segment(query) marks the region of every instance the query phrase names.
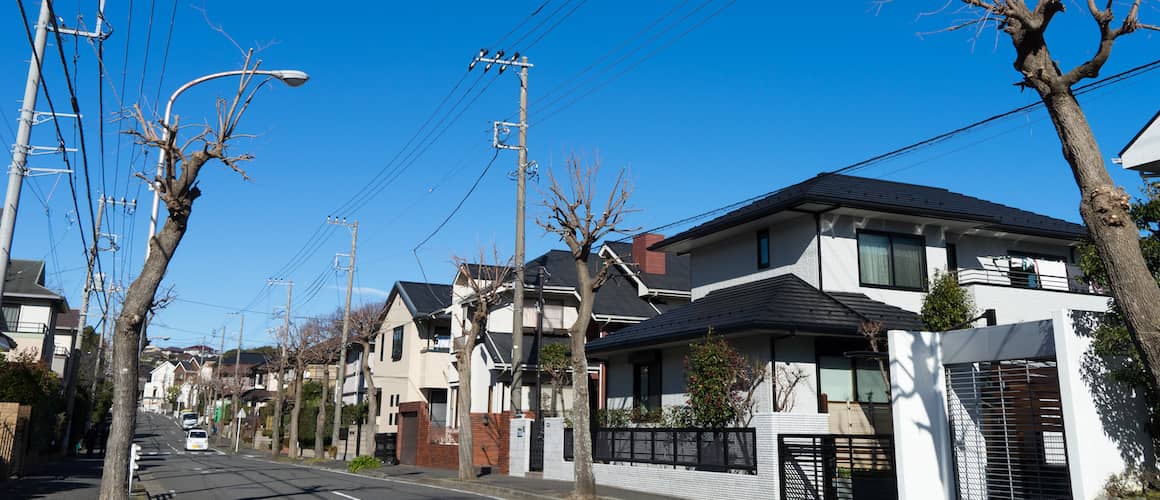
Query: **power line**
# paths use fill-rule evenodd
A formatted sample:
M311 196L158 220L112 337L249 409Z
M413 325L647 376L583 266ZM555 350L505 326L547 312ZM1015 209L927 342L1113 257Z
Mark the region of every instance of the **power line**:
M491 160L486 165L469 189L459 201L451 212L436 226L434 230L423 239L411 251L416 252L442 229L459 211L467 200L476 189L484 178L492 166L498 158L499 150L497 149Z
M831 171L820 173L818 177L847 173L866 168L874 164L908 154L923 148L932 146L954 137L1018 114L1034 110L1044 105L1042 101L1037 101L1005 112L996 114L941 134L909 144L891 151L862 160ZM1073 91L1074 95L1079 96L1142 75L1160 68L1160 58L1095 81L1076 87ZM734 203L643 231L643 233L659 232L741 207L784 191L785 187ZM630 236L615 241L623 242L630 240Z

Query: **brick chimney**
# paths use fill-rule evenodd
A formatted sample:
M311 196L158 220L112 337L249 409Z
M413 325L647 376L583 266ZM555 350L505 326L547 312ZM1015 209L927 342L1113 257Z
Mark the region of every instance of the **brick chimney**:
M648 233L634 236L632 246L632 255L633 259L638 266L640 272L648 274L666 274L666 254L662 252L648 250L649 246L661 241L664 237L660 234Z

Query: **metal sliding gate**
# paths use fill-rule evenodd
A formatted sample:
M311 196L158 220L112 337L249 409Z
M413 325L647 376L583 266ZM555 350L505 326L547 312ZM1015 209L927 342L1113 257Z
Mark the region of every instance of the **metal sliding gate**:
M778 444L780 487L780 498L784 500L880 500L897 499L898 495L892 435L798 435L784 434L778 436Z
M948 407L954 447L954 460L958 498L963 499L1049 499L1071 498L1062 409L1056 364L1055 360L1005 360L946 365Z

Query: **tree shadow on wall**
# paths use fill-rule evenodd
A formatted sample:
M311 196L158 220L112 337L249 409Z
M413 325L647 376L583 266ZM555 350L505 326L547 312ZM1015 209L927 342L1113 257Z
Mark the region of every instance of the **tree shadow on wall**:
M1080 376L1088 388L1105 432L1115 443L1125 464L1130 468L1146 470L1156 470L1155 444L1153 438L1154 422L1149 418L1140 419L1140 415L1148 415L1149 405L1144 390L1123 382L1112 380L1108 373L1127 365L1124 356L1099 356L1090 345L1080 360ZM1071 318L1075 335L1082 337L1093 338L1103 314L1085 311L1071 311Z

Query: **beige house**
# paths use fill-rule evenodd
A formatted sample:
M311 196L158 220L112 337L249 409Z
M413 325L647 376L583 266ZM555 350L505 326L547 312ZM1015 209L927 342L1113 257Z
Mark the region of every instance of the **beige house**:
M8 270L3 301L3 316L0 332L14 343L10 351L17 353L29 353L52 367L57 374L64 377L71 367L70 362L73 356L75 335L62 335L58 343L56 337L58 316L66 315L70 311L65 298L45 287L45 266L43 261L13 259Z
M444 310L450 305L452 293L450 285L399 281L392 289L380 319L381 326L372 346L369 360L379 398L377 429L380 433L398 432L398 405L402 402L421 401L427 403L432 423L443 427L447 415L448 389L446 370L451 368L451 318Z

